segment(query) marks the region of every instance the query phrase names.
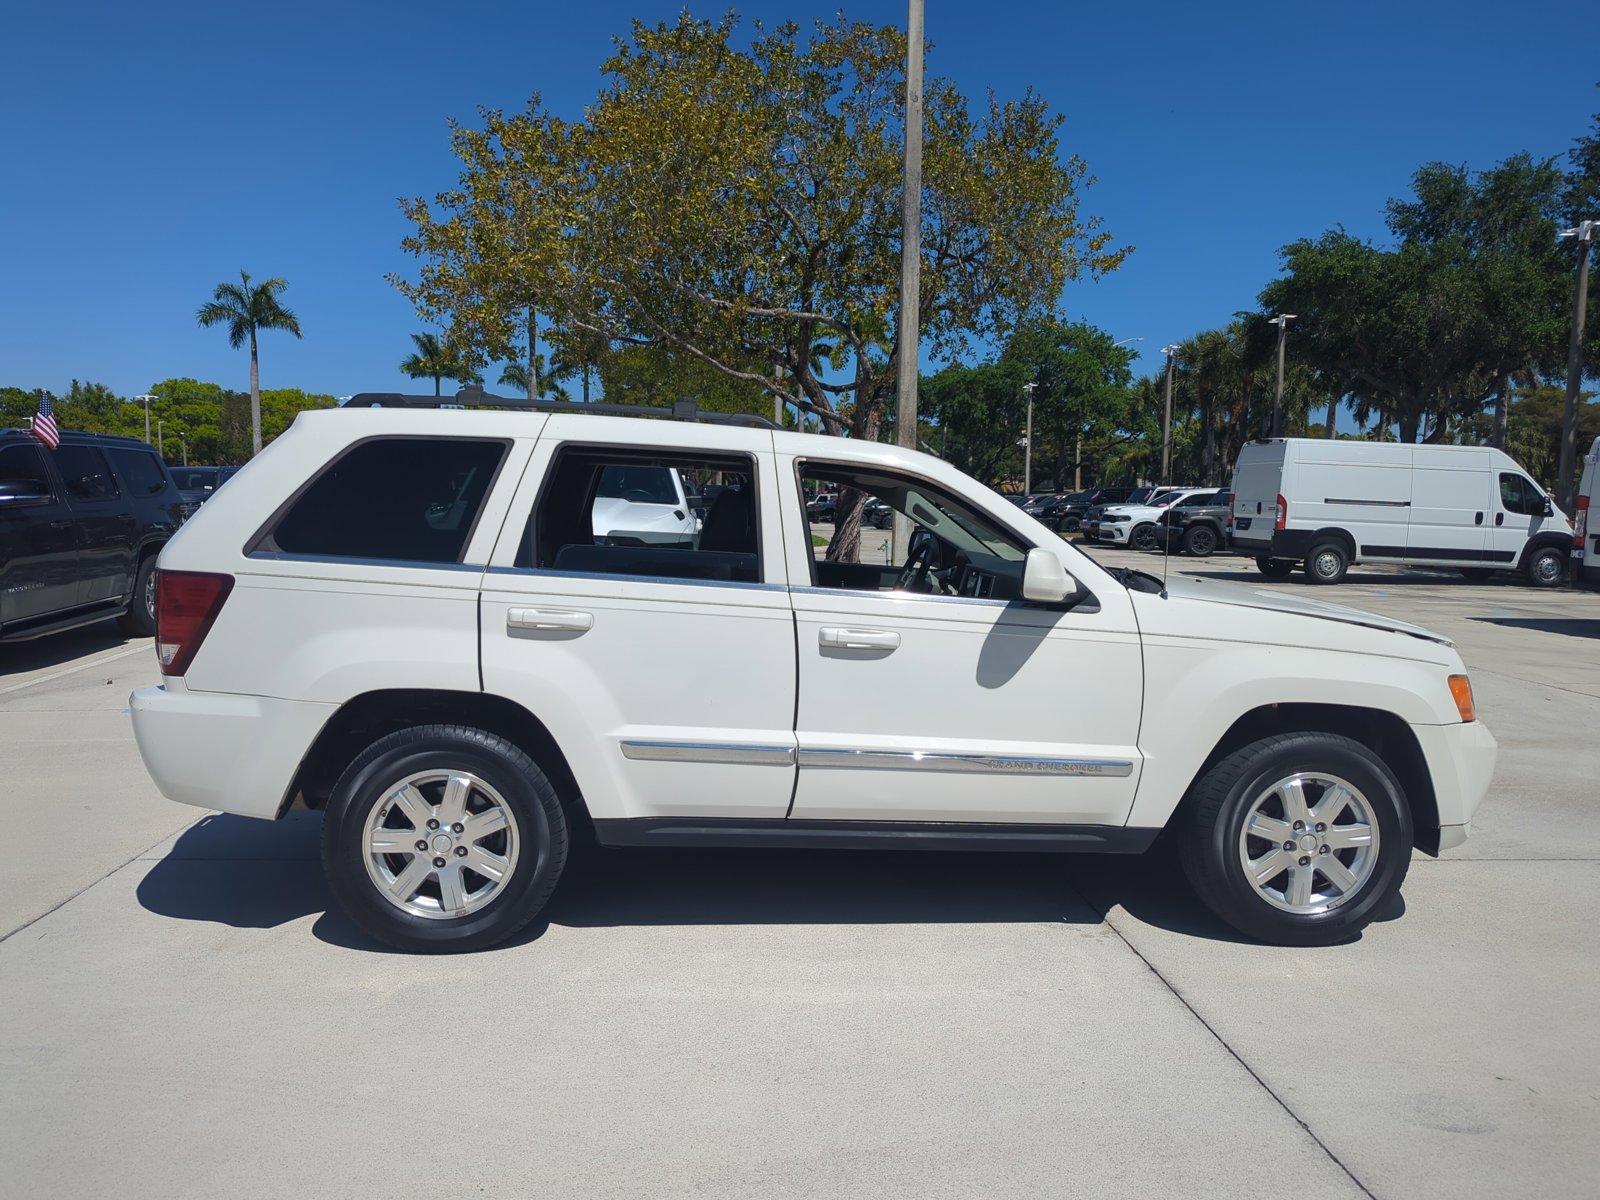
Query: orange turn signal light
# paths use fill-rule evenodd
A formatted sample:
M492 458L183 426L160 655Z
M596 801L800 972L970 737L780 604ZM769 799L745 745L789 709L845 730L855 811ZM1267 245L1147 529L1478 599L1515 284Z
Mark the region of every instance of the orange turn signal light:
M1473 694L1469 678L1463 674L1453 674L1448 677L1449 687L1463 722L1471 722L1475 720L1475 708Z

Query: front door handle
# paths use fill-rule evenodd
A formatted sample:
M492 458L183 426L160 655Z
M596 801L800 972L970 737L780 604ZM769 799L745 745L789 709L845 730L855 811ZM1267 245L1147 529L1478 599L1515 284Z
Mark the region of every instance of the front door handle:
M528 630L574 632L585 632L593 628L594 620L592 613L578 611L513 607L508 610L506 623L509 630Z
M1495 526L1503 526L1505 514L1503 513L1497 513L1495 517Z
M885 630L833 627L824 627L819 630L819 645L825 648L876 650L892 651L900 645L901 638L897 632Z

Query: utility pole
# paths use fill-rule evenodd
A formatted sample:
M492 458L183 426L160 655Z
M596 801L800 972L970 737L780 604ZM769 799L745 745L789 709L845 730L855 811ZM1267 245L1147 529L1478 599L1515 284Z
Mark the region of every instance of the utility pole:
M144 441L148 444L150 440L150 404L157 397L147 393L135 397L144 407Z
M1282 414L1284 382L1286 329L1288 321L1296 319L1296 314L1280 314L1268 320L1270 324L1276 325L1278 329L1277 342L1277 367L1276 388L1270 430L1270 436L1275 438L1283 436Z
M1170 344L1162 348L1166 356L1165 395L1162 425L1162 455L1159 482L1163 484L1170 482L1171 425L1175 356L1180 348L1177 344Z
M902 233L902 250L897 373L897 442L900 447L915 449L917 444L918 373L920 340L920 196L922 183L924 0L909 0L908 8ZM893 523L894 551L907 546L910 530L908 519L898 512Z
M1027 398L1026 422L1024 444L1025 453L1024 496L1031 495L1031 453L1034 393L1036 386L1036 382L1030 382L1023 385L1022 389L1025 393Z
M1574 510L1576 493L1577 404L1583 370L1583 344L1586 313L1589 260L1596 232L1600 227L1600 221L1586 218L1573 227L1560 232L1559 238L1575 237L1578 243L1579 257L1575 304L1570 336L1557 491L1562 505L1569 513Z
M158 415L157 422L157 426L158 452L164 460L164 436L162 432L162 420Z

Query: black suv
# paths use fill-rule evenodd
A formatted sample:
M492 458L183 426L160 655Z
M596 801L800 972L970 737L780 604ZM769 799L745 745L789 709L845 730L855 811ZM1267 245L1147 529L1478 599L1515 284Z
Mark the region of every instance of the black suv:
M50 451L26 431L0 430L0 641L24 640L118 616L127 633L147 637L155 632L155 555L183 521L189 509L161 459L150 445L132 438L62 432L60 446Z
M1233 493L1226 491L1193 494L1169 507L1157 520L1156 545L1170 551L1179 549L1196 557L1205 557L1228 546L1232 520Z

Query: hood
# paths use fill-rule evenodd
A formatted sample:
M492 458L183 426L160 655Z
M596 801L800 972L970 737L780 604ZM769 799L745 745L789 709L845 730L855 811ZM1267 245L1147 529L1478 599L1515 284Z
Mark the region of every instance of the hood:
M1277 591L1235 583L1183 577L1168 580L1167 594L1183 599L1253 608L1328 620L1402 634L1447 646L1455 645L1450 639L1420 627L1360 610L1305 597L1289 596Z

